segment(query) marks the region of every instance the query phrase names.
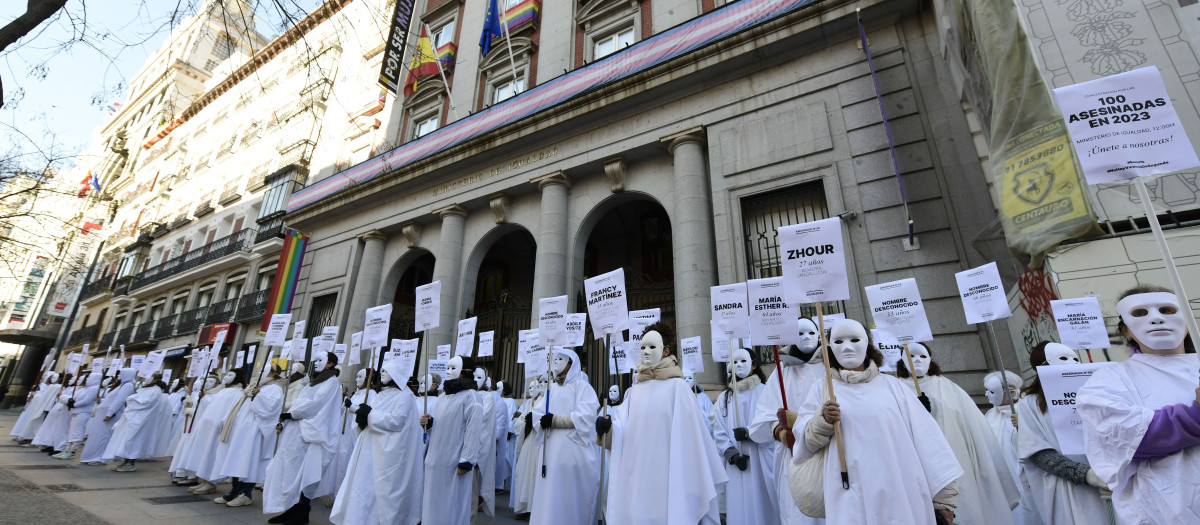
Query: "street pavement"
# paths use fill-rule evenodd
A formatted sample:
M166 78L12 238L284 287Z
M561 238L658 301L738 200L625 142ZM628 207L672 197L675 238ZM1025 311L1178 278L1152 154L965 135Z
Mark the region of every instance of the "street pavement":
M104 466L86 466L75 460L57 460L33 448L19 447L8 435L19 414L20 410L0 410L0 492L0 523L26 523L40 525L72 525L107 523L123 525L159 525L182 519L189 525L265 524L268 517L261 512L261 491L255 491L253 505L231 509L211 502L218 495L193 496L185 488L172 485L166 471L171 458L137 462L137 472L117 473ZM491 520L479 513L473 524L518 524L507 504L507 493L497 495L497 517ZM316 525L329 524L328 497L314 501L309 522ZM221 494L228 490L228 484L217 486Z

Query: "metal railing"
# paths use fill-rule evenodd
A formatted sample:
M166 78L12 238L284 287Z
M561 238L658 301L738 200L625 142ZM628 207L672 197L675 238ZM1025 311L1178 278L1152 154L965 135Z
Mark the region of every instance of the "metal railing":
M154 340L153 335L154 321L147 321L136 326L131 342L145 342Z
M270 219L263 223L260 223L257 234L254 241L256 245L274 238L282 237L284 233L284 223L282 214Z
M203 324L209 308L207 306L183 312L179 314L179 318L173 334L178 335L196 332Z
M231 299L211 304L204 322L206 324L228 322L232 321L240 298Z
M173 276L240 251L247 251L251 245L251 240L255 235L255 230L247 228L239 231L166 261L158 266L149 268L135 275L129 289L134 290Z
M128 344L132 342L132 338L135 326L129 326L119 330L117 333L115 342L118 344Z
M83 327L72 332L68 340L68 346L72 346L85 343L96 341L100 333L101 328L100 324L95 324L93 325Z
M172 314L167 316L159 318L155 323L151 336L152 340L161 340L171 336L174 332L175 324L178 319L180 314Z
M99 339L97 347L107 347L112 345L117 338L118 330L114 329L106 333Z
M106 279L100 279L102 280L93 281L84 285L80 295L80 300L85 300L110 291L107 285L108 284Z
M261 320L265 314L270 290L264 289L241 297L234 318L236 322L241 323Z

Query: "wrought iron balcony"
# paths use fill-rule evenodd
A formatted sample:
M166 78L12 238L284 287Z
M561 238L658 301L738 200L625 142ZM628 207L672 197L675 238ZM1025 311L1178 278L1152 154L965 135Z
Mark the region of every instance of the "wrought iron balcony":
M281 238L284 234L284 228L283 213L276 216L260 223L257 234L254 241L255 245L262 243L275 238Z
M161 340L171 336L174 332L175 326L180 314L172 314L160 318L155 322L151 336L152 340Z
M153 336L154 321L147 321L138 325L134 331L132 338L130 342L146 342L155 340Z
M97 347L107 347L113 345L117 337L119 330L114 329L106 333L99 339Z
M174 331L174 335L179 335L192 333L197 331L203 324L209 308L206 306L181 313Z
M107 286L109 282L105 279L101 279L85 284L80 295L80 300L86 300L99 295L110 292L112 290Z
M211 304L205 319L204 324L220 323L232 321L239 301L239 297Z
M244 296L240 299L234 320L239 323L252 322L257 322L261 320L265 314L270 290L264 289Z
M101 328L100 324L93 324L95 325L86 326L76 330L71 334L68 340L68 346L72 346L97 341Z
M162 280L240 251L247 251L251 245L251 240L255 235L255 230L246 228L208 244L171 259L157 266L149 268L135 275L129 290L135 290L142 287Z
M135 326L129 326L118 330L115 342L117 344L128 344L132 342L132 338Z

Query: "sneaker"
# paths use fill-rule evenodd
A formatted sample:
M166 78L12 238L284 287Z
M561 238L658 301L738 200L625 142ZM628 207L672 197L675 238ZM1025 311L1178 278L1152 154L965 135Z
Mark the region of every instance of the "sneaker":
M101 466L105 465L105 463L101 461L94 461L86 463L89 466Z
M253 500L243 494L239 494L236 498L230 501L226 505L229 507L237 507L244 506L252 504Z
M56 457L58 457L58 459L69 460L74 458L76 454L74 451L66 451Z
M132 464L124 463L115 468L115 472L132 472L136 471L136 467Z
M220 496L216 498L214 498L213 503L218 504L225 504L230 503L228 502L232 500L227 500L225 496Z
M216 489L215 485L209 482L205 481L205 482L191 489L192 494L198 495L202 495L214 493Z
M59 452L50 456L51 457L57 459L65 459L64 455L65 451L63 452Z

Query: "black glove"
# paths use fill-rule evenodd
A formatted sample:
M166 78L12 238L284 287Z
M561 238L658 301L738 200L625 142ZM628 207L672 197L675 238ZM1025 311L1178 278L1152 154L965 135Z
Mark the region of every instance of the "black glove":
M532 413L526 413L524 417L524 435L527 436L533 431Z
M738 454L730 459L730 463L736 466L739 470L744 471L748 468L748 464L750 457L745 454Z
M75 405L75 401L72 397L71 399L68 399L67 406L68 409L73 409Z
M602 436L611 430L612 424L610 416L601 416L596 418L595 425L597 432L598 436Z
M553 415L548 413L541 417L539 422L542 429L548 429L552 427L553 421Z
M368 423L368 418L367 414L361 411L357 411L355 415L355 421L358 426L360 430L365 430Z
M368 415L372 410L372 406L365 404L361 404L356 411L356 415L360 414L364 416Z
M292 415L288 412L282 412L279 417L279 421L281 422L293 419Z
M926 394L922 393L918 398L921 403L928 412L931 412L931 404L930 400Z
M431 415L428 419L428 422L425 428L427 432L434 424L434 419Z
M747 441L750 439L748 429L744 427L738 427L733 430L734 436L736 441Z
M469 471L473 470L474 466L471 462L460 462L456 467L458 470Z
M353 404L350 398L344 398L344 405L346 408L350 408Z

